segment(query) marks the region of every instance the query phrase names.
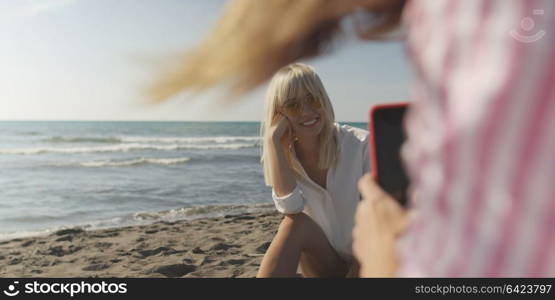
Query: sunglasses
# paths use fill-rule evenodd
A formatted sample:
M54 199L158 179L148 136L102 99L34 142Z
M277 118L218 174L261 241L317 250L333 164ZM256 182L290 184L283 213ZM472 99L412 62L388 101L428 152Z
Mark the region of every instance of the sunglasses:
M299 116L302 112L304 104L308 104L311 108L316 109L320 109L322 106L322 102L316 98L311 95L307 95L303 100L296 99L287 101L283 104L282 109L284 113L290 116L295 116L293 117Z

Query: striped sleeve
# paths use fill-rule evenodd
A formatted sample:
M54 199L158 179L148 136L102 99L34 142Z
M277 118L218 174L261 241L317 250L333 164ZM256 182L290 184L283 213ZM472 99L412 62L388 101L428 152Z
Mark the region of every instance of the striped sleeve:
M484 1L480 0L438 1L414 0L408 3L403 16L407 29L406 48L414 67L415 77L411 90L413 104L406 119L408 140L402 153L411 179L412 195L418 196L410 201L418 216L400 242L399 253L402 262L399 276L496 276L555 276L555 148L555 17L555 2L547 0Z

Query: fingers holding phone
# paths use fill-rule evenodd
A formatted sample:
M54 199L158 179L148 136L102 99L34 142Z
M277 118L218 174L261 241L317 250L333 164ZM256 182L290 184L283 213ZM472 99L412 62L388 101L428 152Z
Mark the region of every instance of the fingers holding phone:
M365 175L359 180L358 187L363 199L359 205L356 218L363 223L364 217L360 217L359 214L368 213L369 210L376 214L374 219L379 217L380 221L384 226L385 231L389 231L389 234L395 237L404 232L408 224L407 209L401 206L399 202L391 195L385 191L372 179L370 174Z
M353 238L353 253L361 266L360 273L360 277L387 277L395 275L396 263L395 245L397 236L404 232L408 223L408 219L406 210L386 192L382 189L372 180L370 175L364 175L359 182L359 189L363 199L358 205L355 217L355 225L352 232Z

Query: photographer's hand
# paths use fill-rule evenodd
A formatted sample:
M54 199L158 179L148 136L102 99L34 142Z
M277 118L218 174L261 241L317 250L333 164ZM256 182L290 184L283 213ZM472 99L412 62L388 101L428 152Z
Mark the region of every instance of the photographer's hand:
M358 205L355 217L355 226L353 230L353 252L360 265L359 277L390 277L394 276L396 268L396 259L395 246L397 237L405 230L408 220L406 211L390 196L375 183L371 176L367 174L360 179L358 185L363 199Z

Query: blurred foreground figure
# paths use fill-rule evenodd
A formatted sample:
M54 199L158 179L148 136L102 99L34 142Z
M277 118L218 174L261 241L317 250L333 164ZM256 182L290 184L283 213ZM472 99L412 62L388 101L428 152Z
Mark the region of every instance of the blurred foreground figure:
M368 22L360 21L356 27L362 39L380 38L401 23L404 30L407 53L413 65L415 76L411 89L412 106L406 120L408 140L403 149L403 158L411 179L411 209L416 213L407 227L405 214L390 198L366 177L359 184L364 199L359 206L352 248L361 265L361 276L497 276L555 276L555 1L547 0L449 0L376 1L368 0L237 0L231 2L214 30L167 73L153 91L152 98L162 100L184 90L199 90L227 81L237 91L245 91L263 82L281 67L299 59L322 54L339 31L340 20L352 14L366 12Z

